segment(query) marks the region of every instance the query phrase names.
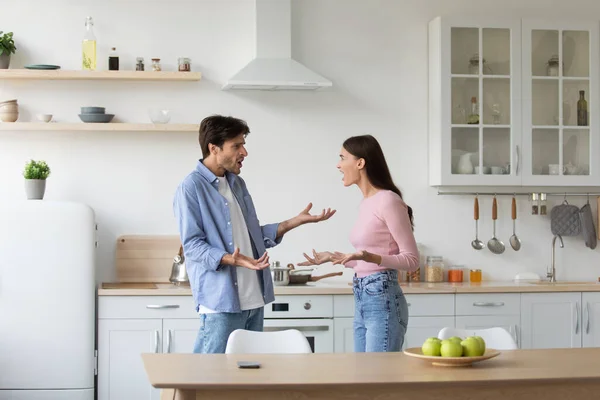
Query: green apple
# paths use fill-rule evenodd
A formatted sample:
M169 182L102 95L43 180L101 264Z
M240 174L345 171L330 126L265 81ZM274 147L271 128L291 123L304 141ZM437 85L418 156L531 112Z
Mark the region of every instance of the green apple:
M422 346L422 351L423 355L430 356L440 356L441 354L441 341L439 340L434 340L434 338L430 338L425 341Z
M464 340L460 343L463 349L464 356L470 357L474 357L483 355L482 347L479 340L473 337L469 337Z
M478 340L482 349L482 354L484 354L486 349L486 345L485 341L482 337L478 336L471 336L474 338Z
M430 342L432 341L440 343L441 341L442 340L436 337L429 337L429 339L428 337L424 343L426 342Z
M442 340L441 343L440 353L442 357L461 357L463 354L463 348L461 344L454 340L449 339L445 340Z
M463 339L457 336L452 336L454 337L450 337L448 340L454 341L460 344L463 340Z

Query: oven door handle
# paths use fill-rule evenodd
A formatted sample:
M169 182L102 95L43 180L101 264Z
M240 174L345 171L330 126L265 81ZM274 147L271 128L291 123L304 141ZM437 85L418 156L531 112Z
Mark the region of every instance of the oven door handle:
M281 331L291 329L295 329L302 332L321 331L328 331L330 326L324 325L320 326L289 326L281 327L269 326L265 326L262 331L268 332Z

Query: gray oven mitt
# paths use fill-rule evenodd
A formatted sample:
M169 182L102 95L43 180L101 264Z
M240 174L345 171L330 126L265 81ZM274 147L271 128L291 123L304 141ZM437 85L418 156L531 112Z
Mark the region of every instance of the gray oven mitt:
M586 246L592 249L596 249L597 241L596 231L592 214L591 208L589 203L586 203L581 209L579 213L580 215L583 237L584 236Z
M581 232L581 221L579 213L579 207L564 202L563 203L552 208L551 213L551 230L554 235L569 236L578 236Z

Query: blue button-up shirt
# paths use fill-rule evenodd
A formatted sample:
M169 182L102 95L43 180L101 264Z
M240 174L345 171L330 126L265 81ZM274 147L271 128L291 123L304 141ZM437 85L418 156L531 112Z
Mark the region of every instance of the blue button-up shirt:
M174 211L178 224L180 239L183 246L186 268L197 311L200 304L218 312L241 312L237 286L236 267L220 264L223 256L234 252L233 234L229 209L226 199L218 192L218 178L200 160L195 170L188 175L177 188L173 204ZM263 255L267 248L273 247L280 243L281 239L276 239L278 223L260 226L252 199L242 178L234 174L226 173L225 177L228 181L231 189L240 206L249 232L255 259ZM265 304L274 301L273 283L269 269L257 271Z

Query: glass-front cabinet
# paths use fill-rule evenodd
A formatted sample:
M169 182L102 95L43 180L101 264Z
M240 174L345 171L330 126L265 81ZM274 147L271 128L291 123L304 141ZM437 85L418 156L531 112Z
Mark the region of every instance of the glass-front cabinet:
M431 186L473 186L600 185L600 180L595 161L599 158L598 137L594 119L598 103L596 90L598 70L597 24L578 24L574 26L509 19L486 20L459 17L455 18L436 18L429 25L429 179Z
M522 185L579 186L600 185L598 119L598 75L599 71L598 48L598 28L600 21L591 23L579 22L568 23L539 20L523 20L522 29L523 45L523 147L526 156Z
M429 128L430 132L430 185L520 185L521 106L520 101L521 75L521 55L520 22L516 20L471 20L463 18L438 18L430 23L430 55L429 64L430 84L429 88L430 114Z

